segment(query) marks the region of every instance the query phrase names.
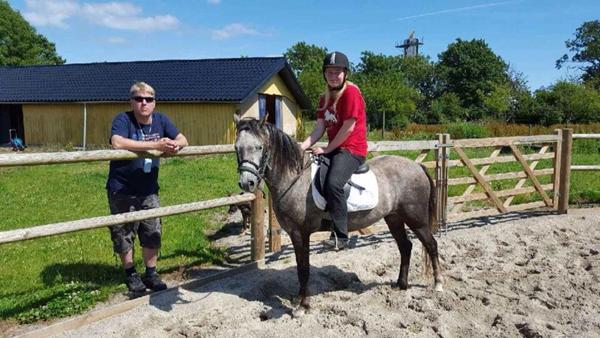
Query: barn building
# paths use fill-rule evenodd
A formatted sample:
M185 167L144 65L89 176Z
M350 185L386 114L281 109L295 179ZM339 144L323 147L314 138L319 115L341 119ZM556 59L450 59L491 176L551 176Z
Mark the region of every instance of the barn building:
M65 145L102 147L108 144L112 119L118 112L130 110L128 89L136 81L145 81L155 88L157 101L156 110L168 115L193 145L229 144L234 142L235 135L233 114L239 114L243 117L261 117L268 113L268 120L289 134L294 135L303 111L311 109L310 101L302 90L291 68L284 57L247 57L243 58L114 62L37 66L0 67L0 145L9 142L9 133L11 129L29 145Z

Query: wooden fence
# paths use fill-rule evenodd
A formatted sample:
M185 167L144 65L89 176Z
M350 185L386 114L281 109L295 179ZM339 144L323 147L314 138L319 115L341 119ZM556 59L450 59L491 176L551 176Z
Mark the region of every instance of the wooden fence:
M567 213L572 137L572 129L562 129L552 135L452 140L448 134L439 134L437 140L415 141L391 141L369 142L369 151L376 157L380 152L413 150L420 151L415 160L434 171L437 196L436 211L440 225L445 227L448 218L469 217L542 207L552 208L561 213ZM265 253L264 212L265 206L261 191L255 194L246 194L134 212L45 225L0 232L0 244L107 226L121 223L196 211L243 202L252 202L251 234L251 260L263 260ZM26 153L0 154L0 167L41 165L125 159L161 156L157 153L149 152L138 153L122 150L86 151L50 153ZM173 157L230 153L234 151L233 145L188 146ZM278 251L281 245L280 228L272 212L269 212L269 251ZM522 171L487 174L492 164L514 162L521 165ZM512 205L515 195L537 192L541 197L541 201ZM509 179L519 179L512 189L495 191L490 182ZM489 156L482 158L468 158L467 148L494 148ZM493 206L475 211L462 209L467 202L486 200ZM449 178L449 168L466 167L470 176ZM448 186L467 185L462 194L458 196L448 197ZM552 168L536 169L539 161L552 159ZM550 175L551 183L541 184L537 177ZM519 147L538 149L537 153L526 154ZM434 161L424 161L430 152L434 152ZM459 159L451 160L449 155L453 150ZM512 155L502 155L507 148ZM481 186L482 192L475 191L477 186ZM531 186L525 186L527 181L531 182ZM550 196L548 190L554 191ZM267 206L272 210L270 202Z

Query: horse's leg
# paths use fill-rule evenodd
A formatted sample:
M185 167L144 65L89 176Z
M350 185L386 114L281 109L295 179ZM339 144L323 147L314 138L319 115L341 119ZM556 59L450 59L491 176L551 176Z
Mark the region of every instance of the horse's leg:
M443 279L439 262L438 253L437 242L433 236L432 231L428 223L423 220L421 216L418 217L407 217L406 223L414 233L424 246L431 260L434 276L434 287L436 291L443 291ZM419 214L423 216L423 213Z
M400 252L401 259L399 276L397 282L398 287L404 290L408 288L408 275L410 263L412 244L408 238L406 232L403 219L396 215L389 215L384 218L392 235L396 241Z
M310 234L299 231L295 231L290 234L295 253L297 265L297 270L300 287L298 296L301 306L307 309L310 307L307 292L310 271L309 256L309 244Z

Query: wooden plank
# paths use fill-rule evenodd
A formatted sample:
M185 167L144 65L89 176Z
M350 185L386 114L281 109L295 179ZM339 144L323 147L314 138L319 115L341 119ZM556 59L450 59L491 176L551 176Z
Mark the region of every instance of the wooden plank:
M572 129L567 128L562 130L562 142L560 170L560 182L559 193L558 214L566 214L568 209L569 196L570 182L570 169L571 165L572 145Z
M416 150L431 149L435 149L438 141L432 140L423 140L421 141L386 141L372 142L368 142L368 151L377 151L379 152L384 151L409 150Z
M415 162L420 163L422 163L425 158L426 158L430 151L430 149L423 149L420 154L416 157Z
M442 193L441 197L437 197L442 200L442 214L441 225L444 229L444 231L447 231L448 200L448 184L449 168L448 164L450 155L450 149L446 147L442 147L442 160L441 164L442 180L442 185L441 189ZM445 133L447 134L443 134L442 144L451 144L451 138L450 134Z
M269 242L269 252L277 252L281 250L281 228L274 213L273 207L273 203L272 198L270 193L268 198L269 202L268 208L269 222L269 234L268 232L269 239L268 244Z
M260 185L255 191L255 198L252 203L251 228L251 260L254 261L264 259L265 255L265 235L264 231L265 213L264 215L265 209L264 195Z
M511 144L510 147L515 157L523 167L529 178L538 192L542 197L547 206L552 207L552 202L549 197L543 189L540 183L534 174L518 148L517 149L516 145Z
M545 202L541 201L535 201L537 202L525 203L511 206L509 210L510 211L521 211L529 209L541 208L546 206Z
M483 175L483 177L487 182L493 181L510 179L525 178L528 176L525 172L507 172L509 173L504 173L488 175ZM461 177L448 180L448 185L459 185L463 184L476 183L475 179L471 177ZM543 169L533 170L533 173L537 176L552 175L555 169L552 168Z
M476 180L473 179L473 183L470 184L465 190L461 196L465 196L471 194L476 187ZM490 154L489 158L496 158L499 154L502 148L500 147L496 147L492 153L493 154ZM485 165L479 170L479 174L483 177L487 171L490 167L490 165ZM458 203L460 204L455 205L452 211L453 212L457 212L462 209L462 204Z
M571 168L571 171L596 171L600 170L600 165L573 165L569 168Z
M490 185L488 184L478 172L476 168L470 161L461 147L455 146L454 149L457 153L465 165L471 172L480 185L482 186L486 193L493 202L498 210L503 213L506 212L506 208L503 205L502 201L498 199Z
M473 147L509 146L511 144L520 144L543 143L550 143L558 141L556 135L536 135L534 136L522 136L506 137L492 138L470 139L464 139L454 140L453 144L462 148Z
M105 150L85 151L63 152L33 153L14 153L0 154L0 167L21 166L42 165L64 163L71 163L130 159L152 157L176 157L230 153L234 151L232 143L225 145L197 146L186 147L176 154L170 155L154 151L142 152L134 152L126 150Z
M264 266L264 261L256 261L237 268L219 272L207 277L185 282L162 291L155 292L147 295L103 308L92 311L83 315L58 322L48 326L33 331L27 332L20 336L24 338L43 338L61 334L67 331L77 329L89 324L124 313L141 305L152 305L152 300L158 296L170 292L178 292L179 288L188 290L195 289L216 281L261 268Z
M573 134L572 137L574 139L600 139L600 134Z
M520 179L515 186L515 188L519 188L523 187L527 180L525 179ZM508 208L512 202L512 201L514 197L510 196L504 201L504 205ZM530 166L531 170L533 171L534 175L538 176L537 175L534 170L535 168L539 163L539 161L533 161ZM538 153L541 154L546 153L549 148L549 146L548 145L544 145L540 150Z
M495 158L477 158L471 159L471 163L475 165L484 165L488 164L499 163L516 162L515 156L499 156ZM546 159L550 159L554 158L554 153L547 153L543 154L533 154L523 155L525 159L530 161L537 160ZM453 160L449 162L449 167L461 167L465 165L459 160Z
M556 142L554 151L555 155L553 160L553 164L554 172L552 178L554 184L553 208L558 211L558 206L560 187L560 167L561 163L562 143L562 129L554 129L557 136L558 141Z
M7 231L0 232L0 244L25 240L61 234L71 232L98 228L113 225L166 216L179 214L202 210L244 202L255 200L255 195L250 193L246 193L240 195L178 205L162 207L151 209L85 219L51 224Z
M495 192L498 197L516 196L517 195L529 193L537 191L535 187L522 187L520 188L514 188ZM448 200L453 203L460 203L468 201L483 200L488 198L486 193L472 193L468 195L449 197ZM546 184L541 186L545 190L550 190L553 188L553 184Z
M420 163L425 166L425 167L429 169L433 169L437 166L436 165L435 161L429 161L425 162Z

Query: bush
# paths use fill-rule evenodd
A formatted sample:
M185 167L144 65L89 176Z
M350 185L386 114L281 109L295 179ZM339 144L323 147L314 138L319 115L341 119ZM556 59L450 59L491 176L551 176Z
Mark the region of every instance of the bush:
M453 139L458 139L481 138L488 137L489 135L488 131L484 125L473 123L464 122L460 123L449 124L445 132L450 134Z

